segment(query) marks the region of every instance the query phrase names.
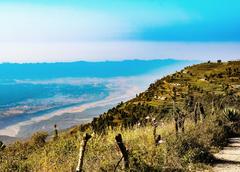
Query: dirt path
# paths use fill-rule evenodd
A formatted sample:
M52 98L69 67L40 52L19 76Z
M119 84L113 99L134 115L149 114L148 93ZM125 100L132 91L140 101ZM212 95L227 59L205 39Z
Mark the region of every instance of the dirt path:
M214 155L218 160L219 158L219 162L213 167L213 171L216 172L240 172L240 138L232 138L230 139L229 140L229 145L223 149L223 150L218 153Z

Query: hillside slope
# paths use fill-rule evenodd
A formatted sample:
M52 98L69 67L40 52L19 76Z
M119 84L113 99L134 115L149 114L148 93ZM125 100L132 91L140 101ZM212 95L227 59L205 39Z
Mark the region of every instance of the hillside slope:
M100 132L108 126L114 127L115 126L125 126L123 127L132 126L138 123L144 122L144 118L149 115L158 119L165 118L171 116L172 112L173 96L177 107L183 110L187 113L192 113L196 102L200 102L207 113L213 113L214 109L223 109L226 107L239 107L240 103L239 101L240 91L240 61L232 61L234 62L220 63L205 63L192 66L184 69L171 75L169 75L161 79L150 85L150 87L144 92L138 95L133 99L125 103L121 103L116 107L111 109L106 113L102 114L99 118L95 118L92 123L93 130Z
M47 133L42 132L36 133L28 141L22 142L17 142L8 146L4 149L0 150L0 171L75 171L77 165L79 146L85 132L91 133L92 137L87 146L84 163L84 171L123 171L121 159L122 155L116 145L114 137L119 133L123 135L123 140L128 150L130 166L130 171L200 171L206 168L212 168L208 165L214 162L212 154L227 144L228 137L239 135L240 121L239 104L240 106L240 61L220 63L205 63L192 66L158 80L153 84L144 92L138 95L133 99L119 105L96 118L90 123L74 127L66 131L62 132L54 139L51 138L47 139ZM161 136L161 144L156 143L156 136Z

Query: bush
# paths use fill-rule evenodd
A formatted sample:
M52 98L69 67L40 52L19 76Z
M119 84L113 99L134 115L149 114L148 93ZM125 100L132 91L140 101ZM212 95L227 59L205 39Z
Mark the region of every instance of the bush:
M46 142L46 138L48 137L48 133L46 132L36 132L38 133L34 133L31 138L31 139L30 143L31 142L33 146L40 147L44 146L44 145Z
M240 113L235 109L230 108L226 108L225 110L224 108L224 114L226 119L230 122L239 122L240 120Z
M185 163L199 163L197 162L204 163L210 163L213 159L213 157L209 150L206 146L199 142L197 138L193 136L190 135L188 136L179 137L176 142L177 144L176 143L177 152L180 157L181 155L184 162Z
M225 128L227 128L229 130L230 134L234 136L235 135L240 135L240 112L235 109L230 108L226 108L223 113L224 114L225 122Z

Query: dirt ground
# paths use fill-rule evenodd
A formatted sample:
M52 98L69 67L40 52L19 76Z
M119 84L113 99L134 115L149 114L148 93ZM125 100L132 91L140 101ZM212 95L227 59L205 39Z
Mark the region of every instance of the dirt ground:
M229 141L229 145L223 149L223 150L218 153L214 155L219 161L218 163L214 165L213 170L215 172L240 172L240 138L230 138Z

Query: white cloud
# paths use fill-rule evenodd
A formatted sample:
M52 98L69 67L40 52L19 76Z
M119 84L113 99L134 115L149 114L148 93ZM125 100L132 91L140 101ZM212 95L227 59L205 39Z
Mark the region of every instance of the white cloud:
M109 39L119 35L120 33L127 32L131 32L131 29L122 19L115 16L108 15L108 14L102 11L80 10L70 8L62 7L31 6L27 5L0 5L0 23L1 27L0 38L0 42L48 42L69 41L90 40Z
M33 5L19 4L1 4L0 9L0 23L1 27L0 38L0 42L66 42L98 40L113 40L127 38L131 36L147 26L164 26L180 22L190 21L193 16L189 17L190 15L185 11L176 7L148 7L137 9L133 8L119 9L98 9L82 7L56 6Z

